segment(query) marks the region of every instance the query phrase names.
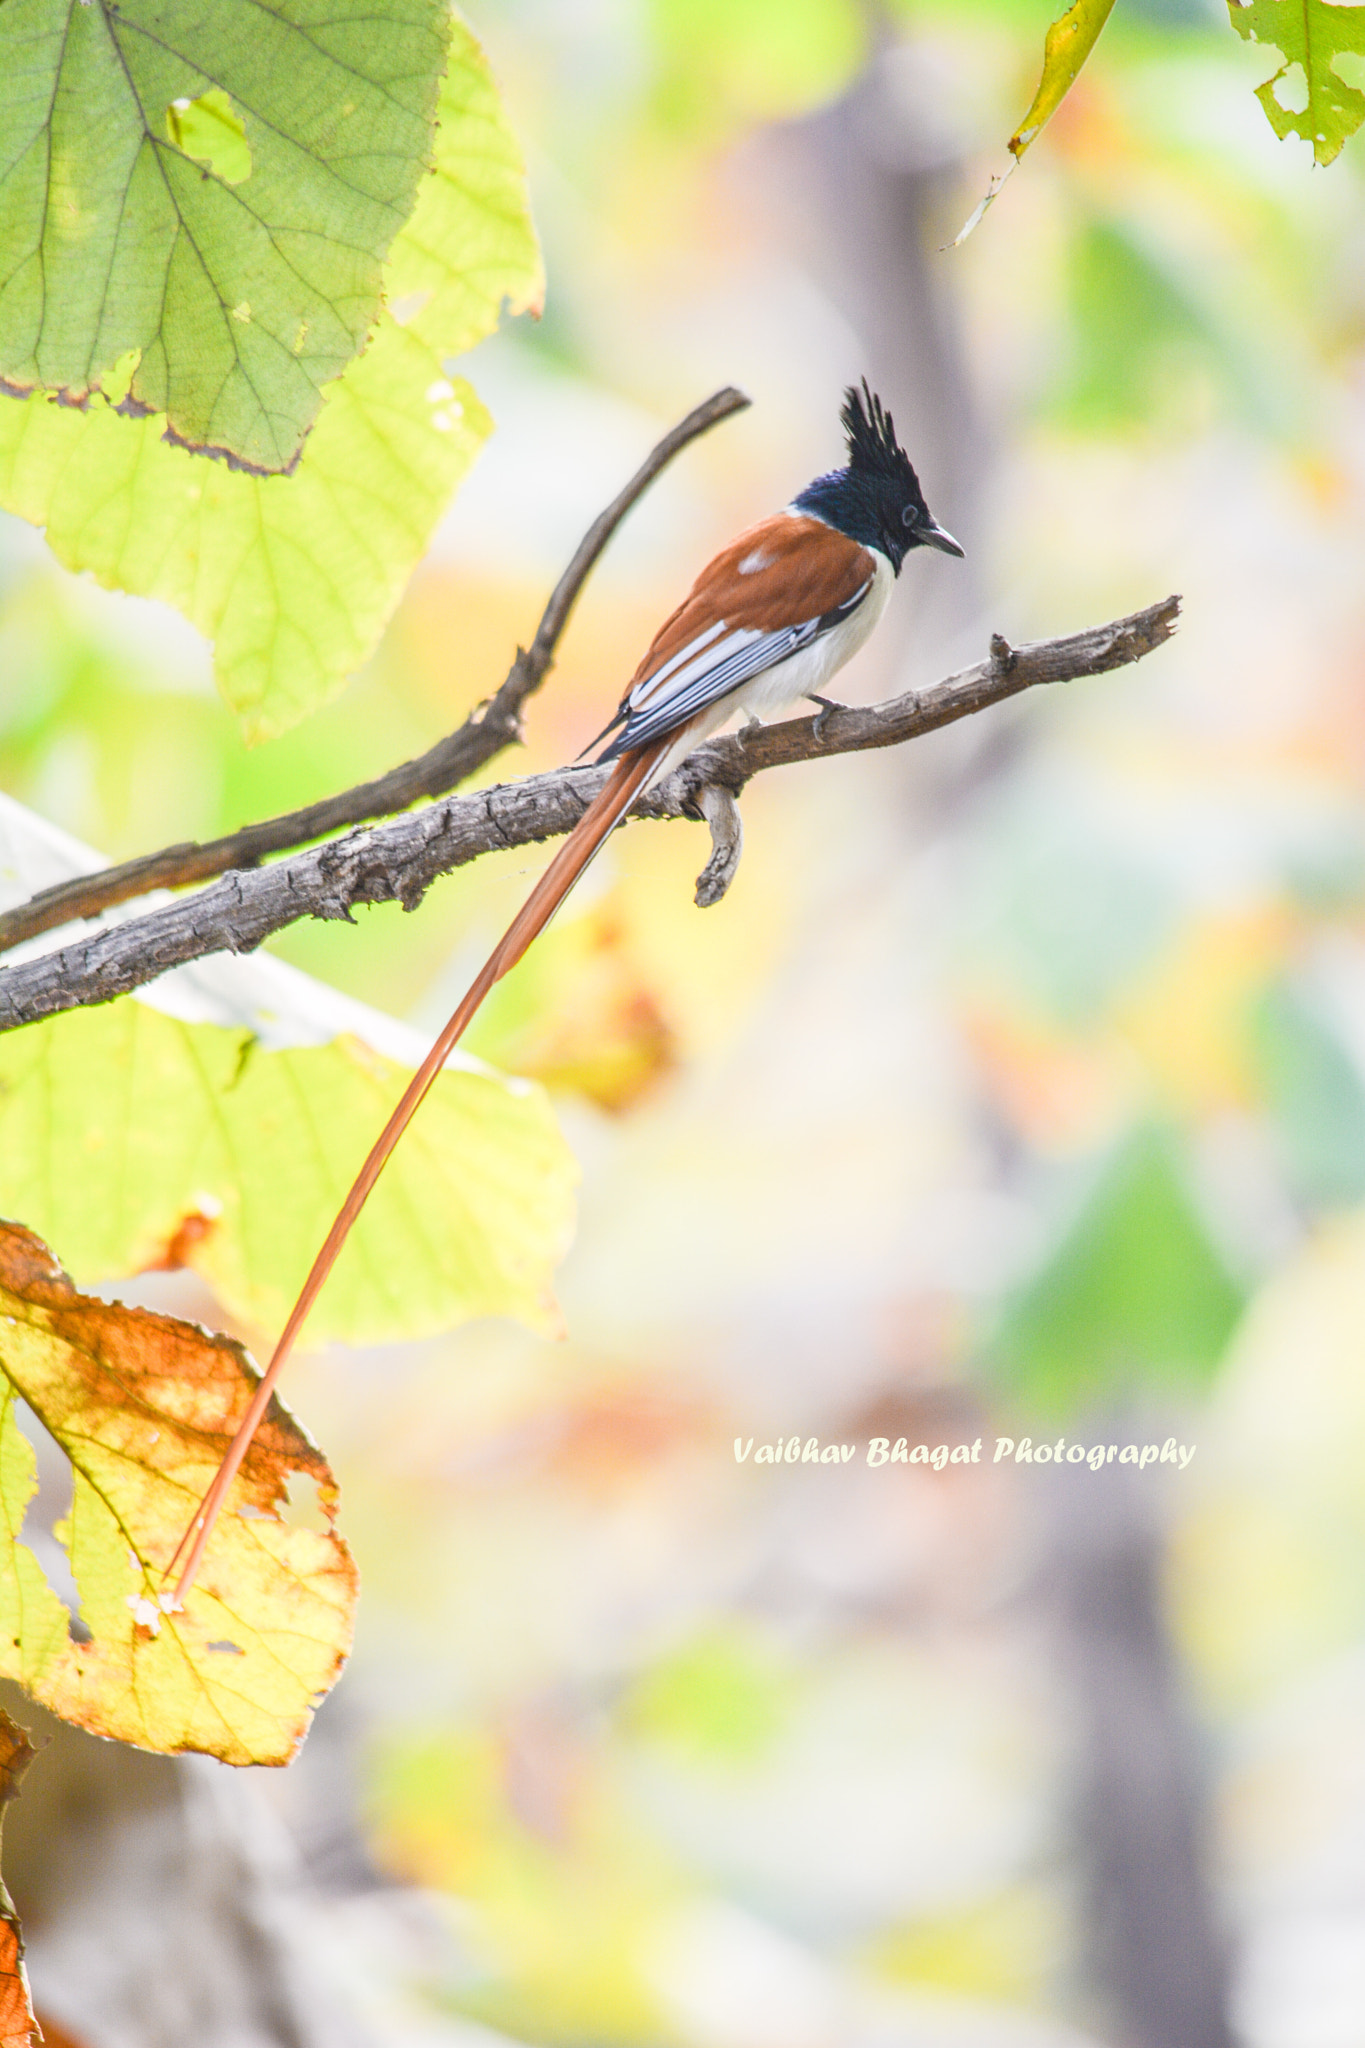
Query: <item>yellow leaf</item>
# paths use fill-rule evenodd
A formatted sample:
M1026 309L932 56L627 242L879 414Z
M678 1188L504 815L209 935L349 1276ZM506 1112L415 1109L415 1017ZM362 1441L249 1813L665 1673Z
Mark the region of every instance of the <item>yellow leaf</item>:
M1181 1109L1200 1113L1229 1108L1241 1109L1257 1099L1249 1028L1255 1001L1284 954L1288 936L1284 915L1275 907L1245 915L1199 920L1188 927L1161 966L1144 980L1115 1018L1126 1041L1138 1053L1166 1100Z
M952 246L959 246L974 231L1019 160L1065 98L1090 53L1112 9L1115 0L1077 0L1053 22L1046 35L1043 71L1034 98L1021 124L1007 144L1015 161L1000 176L993 178L987 192L956 237Z
M1090 53L1112 9L1115 0L1076 0L1049 28L1045 42L1044 67L1035 96L1017 132L1010 138L1008 146L1017 161L1056 111L1070 89Z
M327 1463L278 1400L272 1403L234 1485L185 1611L167 1611L163 1601L166 1568L256 1386L258 1374L243 1346L188 1323L78 1294L40 1240L17 1224L0 1224L0 1516L13 1541L0 1566L0 1674L17 1679L43 1706L93 1733L161 1751L199 1750L235 1764L289 1762L349 1650L358 1583L352 1558L332 1527L338 1491ZM67 1547L90 1640L73 1641L65 1610L18 1535L35 1483L35 1459L14 1415L22 1398L70 1458L75 1478L71 1513L58 1535ZM290 1526L279 1515L295 1473L314 1483L326 1530Z
M621 1113L632 1108L677 1067L677 1035L634 953L621 918L610 905L598 904L582 916L552 929L531 953L530 972L519 979L476 1042L489 1049L494 1060L555 1090L581 1093L608 1112Z

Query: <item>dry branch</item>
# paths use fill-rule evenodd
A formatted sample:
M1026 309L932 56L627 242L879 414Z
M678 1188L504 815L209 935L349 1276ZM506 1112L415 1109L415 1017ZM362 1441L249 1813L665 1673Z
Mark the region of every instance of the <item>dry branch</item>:
M442 800L378 828L349 834L260 870L229 873L209 888L0 972L0 1029L9 1029L130 992L169 969L219 951L248 952L300 917L349 918L356 905L395 901L413 910L436 878L489 852L558 836L571 829L609 771L573 767ZM634 806L633 817L670 818L710 811L730 830L727 808L703 797L709 788L737 795L754 774L781 765L899 744L1042 683L1084 678L1135 662L1165 642L1175 630L1180 600L1172 597L1145 610L1079 634L1012 649L996 635L988 659L928 688L863 709L847 707L709 742Z
M45 932L156 890L201 882L231 870L255 868L266 856L293 849L375 818L392 815L423 799L439 797L469 778L504 747L521 739L521 711L553 664L556 648L582 587L621 520L672 459L703 432L751 404L744 394L729 386L713 394L663 437L628 483L588 530L548 601L529 650L520 649L496 695L475 707L461 727L420 756L376 779L276 818L260 821L206 844L186 842L50 887L0 917L0 953Z

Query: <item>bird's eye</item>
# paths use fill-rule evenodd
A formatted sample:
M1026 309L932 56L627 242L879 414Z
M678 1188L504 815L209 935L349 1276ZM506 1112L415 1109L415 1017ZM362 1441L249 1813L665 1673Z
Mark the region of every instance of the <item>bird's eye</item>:
M903 509L902 516L902 522L908 528L912 526L915 522L916 517L915 508L907 506Z

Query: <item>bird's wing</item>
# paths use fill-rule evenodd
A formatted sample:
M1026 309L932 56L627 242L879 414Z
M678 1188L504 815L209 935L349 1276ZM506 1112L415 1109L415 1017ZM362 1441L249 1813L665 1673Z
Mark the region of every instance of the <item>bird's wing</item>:
M635 675L617 717L625 727L601 759L609 759L664 736L759 673L783 661L849 617L870 590L877 565L868 549L817 519L783 513L747 531L712 560L687 597L660 630Z

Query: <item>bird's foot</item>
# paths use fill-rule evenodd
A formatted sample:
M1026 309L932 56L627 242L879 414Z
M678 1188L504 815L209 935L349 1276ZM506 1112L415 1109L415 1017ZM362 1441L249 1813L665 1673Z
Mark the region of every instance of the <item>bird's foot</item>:
M831 712L848 708L845 704L808 691L807 700L819 705L821 709L813 724L813 735L817 741L822 739L825 724Z

